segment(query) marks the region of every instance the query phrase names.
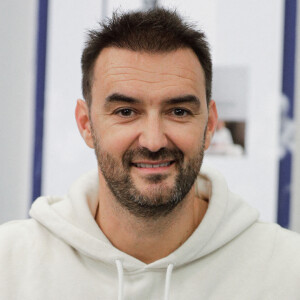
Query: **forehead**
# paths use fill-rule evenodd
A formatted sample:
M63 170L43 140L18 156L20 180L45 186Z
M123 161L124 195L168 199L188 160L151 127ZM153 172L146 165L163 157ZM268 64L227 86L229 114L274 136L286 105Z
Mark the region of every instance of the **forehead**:
M103 99L111 93L121 93L132 97L136 97L142 100L146 98L151 101L168 97L174 97L185 94L194 94L200 98L205 98L205 79L203 70L197 57L191 49L186 48L164 53L156 53L140 52L124 49L110 47L102 50L96 61L94 72L94 77L92 91L93 100Z

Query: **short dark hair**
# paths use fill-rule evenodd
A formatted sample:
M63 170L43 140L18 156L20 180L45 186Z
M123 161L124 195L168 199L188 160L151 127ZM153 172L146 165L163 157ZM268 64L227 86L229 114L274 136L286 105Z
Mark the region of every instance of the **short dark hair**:
M204 71L205 77L206 93L207 103L209 103L211 96L212 74L212 65L210 52L208 43L203 32L195 29L193 25L186 23L175 11L171 11L164 8L155 8L146 11L138 12L129 12L121 14L114 13L112 18L100 23L100 30L93 30L89 31L88 38L81 58L82 76L82 92L89 108L92 101L91 92L93 81L94 68L95 62L100 53L104 48L111 47L122 48L137 51L141 51L153 53L163 53L172 51L183 48L191 48L197 56Z

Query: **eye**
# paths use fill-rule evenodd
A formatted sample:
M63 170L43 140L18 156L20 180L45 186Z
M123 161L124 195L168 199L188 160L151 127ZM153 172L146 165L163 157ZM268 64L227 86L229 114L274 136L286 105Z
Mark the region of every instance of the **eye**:
M190 112L188 110L180 108L174 108L172 112L173 115L180 117L184 117L190 114Z
M120 109L115 112L118 115L122 117L131 117L135 115L135 113L132 109L128 108L122 108L124 109Z

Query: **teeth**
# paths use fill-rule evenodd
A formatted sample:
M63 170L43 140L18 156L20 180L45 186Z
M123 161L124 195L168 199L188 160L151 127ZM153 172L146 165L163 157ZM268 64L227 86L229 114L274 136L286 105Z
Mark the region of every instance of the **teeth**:
M137 163L136 166L140 168L152 168L165 167L170 165L172 163L170 162L165 162L167 163L155 164L149 164Z

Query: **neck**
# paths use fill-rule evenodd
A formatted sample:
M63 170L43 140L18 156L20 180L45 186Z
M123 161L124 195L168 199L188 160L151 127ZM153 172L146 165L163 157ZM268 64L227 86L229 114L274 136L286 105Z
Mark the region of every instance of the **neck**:
M106 185L100 182L99 191L99 205L95 219L103 232L113 245L120 250L148 264L152 262L167 256L174 251L184 243L198 226L203 218L207 208L207 202L198 198L195 194L194 186L183 200L173 211L166 216L155 219L144 219L134 216L120 205L114 197Z

